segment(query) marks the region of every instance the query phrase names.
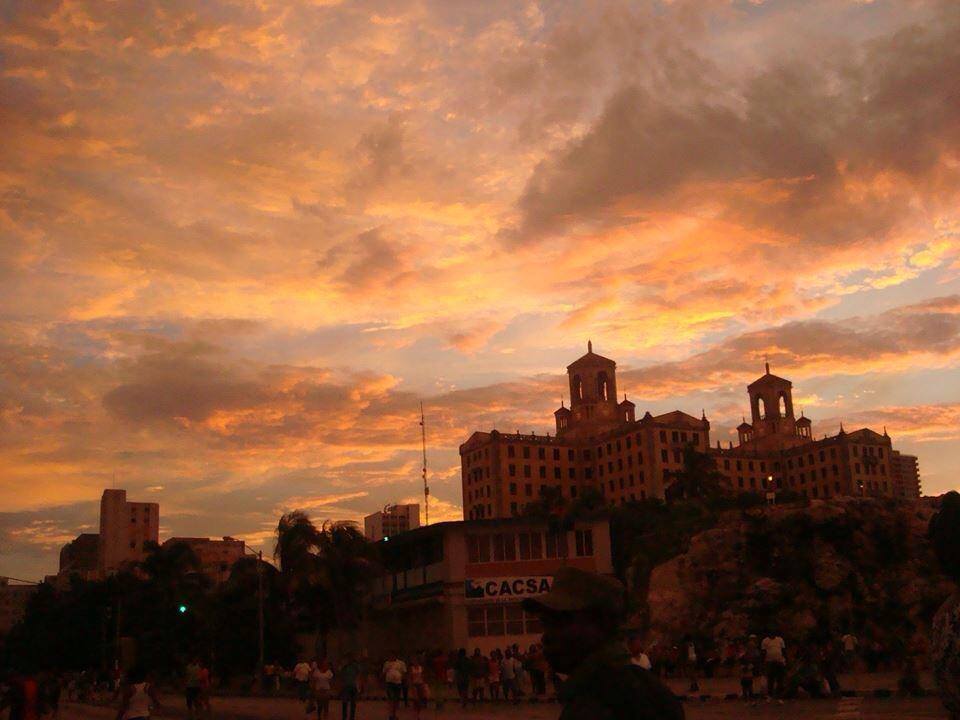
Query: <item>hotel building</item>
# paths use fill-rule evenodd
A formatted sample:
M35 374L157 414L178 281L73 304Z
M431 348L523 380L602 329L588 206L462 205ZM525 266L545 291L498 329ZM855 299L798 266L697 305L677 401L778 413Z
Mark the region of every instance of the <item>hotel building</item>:
M593 352L590 342L587 353L567 367L571 406L562 405L555 413L556 435L513 434L496 431L475 432L460 446L464 514L467 520L519 516L525 507L551 487L565 498L575 498L587 487L597 488L611 505L665 496L665 491L682 468L685 447L710 454L732 492L767 492L789 488L809 497L877 495L919 497L919 477L907 461L894 461L890 437L865 428L815 440L810 419L794 415L791 381L771 374L767 364L765 374L748 386L752 422L738 426L739 444L710 448L710 424L704 413L699 418L678 410L655 416L648 412L637 420L634 403L625 397L617 401L616 362Z

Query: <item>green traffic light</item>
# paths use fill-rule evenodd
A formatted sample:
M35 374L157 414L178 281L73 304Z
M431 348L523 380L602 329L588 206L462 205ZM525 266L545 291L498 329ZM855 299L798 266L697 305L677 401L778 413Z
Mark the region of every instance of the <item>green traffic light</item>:
M181 614L186 613L187 609L187 606L185 605L180 605L179 607L179 611Z

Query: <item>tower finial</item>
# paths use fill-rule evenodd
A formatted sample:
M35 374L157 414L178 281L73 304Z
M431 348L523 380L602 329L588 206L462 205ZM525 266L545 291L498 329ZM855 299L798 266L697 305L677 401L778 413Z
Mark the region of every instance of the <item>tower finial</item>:
M588 353L592 353L592 340L588 340Z
M564 397L562 393L561 396L561 408L563 408L565 407L564 402Z
M770 367L769 362L765 362L765 371L768 376L770 373Z

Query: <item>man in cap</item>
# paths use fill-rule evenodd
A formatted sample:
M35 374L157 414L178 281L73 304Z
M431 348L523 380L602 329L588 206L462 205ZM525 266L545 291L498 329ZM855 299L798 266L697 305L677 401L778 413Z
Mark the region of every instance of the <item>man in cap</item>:
M524 609L537 614L544 624L543 646L546 657L555 672L568 675L557 696L564 706L559 720L683 720L684 714L681 703L654 675L631 664L629 653L617 635L625 610L625 589L616 579L564 566L556 573L551 591L544 596L524 600Z

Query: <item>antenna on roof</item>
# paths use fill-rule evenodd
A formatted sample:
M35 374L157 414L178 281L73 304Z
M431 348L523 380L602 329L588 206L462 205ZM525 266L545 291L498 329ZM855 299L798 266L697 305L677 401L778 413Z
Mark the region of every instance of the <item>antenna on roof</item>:
M592 341L590 340L588 340L588 353L591 353L592 351Z
M422 457L423 459L422 472L425 506L425 525L429 525L429 487L427 481L427 461L425 435L425 420L422 400L420 403L421 417L420 422L422 438Z

